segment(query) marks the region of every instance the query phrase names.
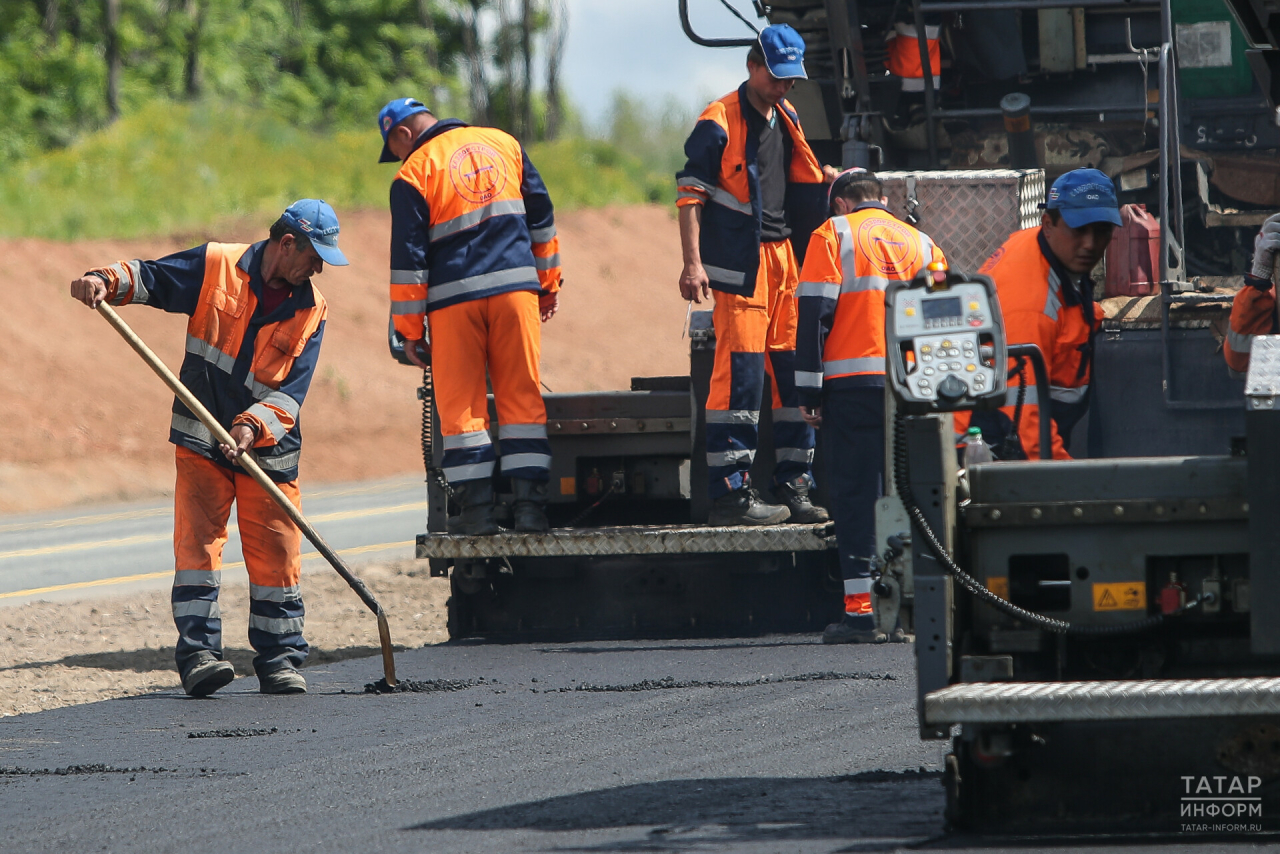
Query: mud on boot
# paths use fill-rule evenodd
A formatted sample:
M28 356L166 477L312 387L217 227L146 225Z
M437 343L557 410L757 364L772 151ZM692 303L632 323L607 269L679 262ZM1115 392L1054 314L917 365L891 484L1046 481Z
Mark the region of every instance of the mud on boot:
M807 475L801 475L794 479L775 486L773 490L773 496L778 503L786 506L791 511L790 522L796 524L813 524L829 522L830 518L828 511L824 508L813 504L810 497L811 481Z
M517 532L543 533L549 531L550 527L546 512L548 496L548 484L544 481L536 481L520 478L513 478L514 502L513 506L514 528Z
M271 694L278 695L307 693L307 683L301 673L291 666L286 666L264 674L259 674L260 690L261 694Z
M217 658L213 652L201 651L186 661L179 668L184 692L193 697L205 697L233 681L235 674L232 664Z
M446 524L448 533L469 536L484 536L498 534L500 529L496 521L492 480L482 479L453 484L451 499L458 502L462 509L458 516L449 517Z
M792 512L784 505L771 505L764 502L755 489L745 486L713 501L708 520L709 525L718 526L774 525L787 521Z

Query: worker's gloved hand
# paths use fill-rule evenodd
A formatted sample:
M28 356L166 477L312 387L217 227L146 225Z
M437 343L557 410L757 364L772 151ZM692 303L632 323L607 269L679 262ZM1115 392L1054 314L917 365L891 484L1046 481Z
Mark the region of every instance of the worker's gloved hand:
M425 371L430 368L430 360L431 354L429 342L424 339L411 340L407 338L404 342L404 352L409 361Z
M552 293L542 293L539 297L539 309L541 321L544 323L550 320L558 311L559 295L559 291Z
M1253 257L1251 275L1256 279L1260 279L1270 283L1273 276L1273 268L1277 252L1280 251L1280 214L1274 214L1266 220L1255 240L1255 249Z
M87 274L71 282L70 292L72 297L90 307L96 309L100 303L106 299L108 292L106 283L97 275Z
M249 424L235 424L228 432L236 443L235 448L221 443L220 450L228 460L233 462L250 449L256 440L256 431Z

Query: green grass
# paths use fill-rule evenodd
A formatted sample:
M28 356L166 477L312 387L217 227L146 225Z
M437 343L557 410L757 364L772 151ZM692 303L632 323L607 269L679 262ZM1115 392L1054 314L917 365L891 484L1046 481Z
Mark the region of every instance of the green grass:
M203 104L195 106L156 102L65 149L10 164L0 175L0 236L28 236L66 240L159 235L198 229L232 217L274 215L298 197L323 197L340 210L384 208L395 167L376 163L380 141L372 127L367 132L343 131L326 134L290 125L269 114L238 107ZM673 200L675 187L670 176L652 173L638 160L601 141L570 139L530 146L530 156L542 174L560 211L608 204Z

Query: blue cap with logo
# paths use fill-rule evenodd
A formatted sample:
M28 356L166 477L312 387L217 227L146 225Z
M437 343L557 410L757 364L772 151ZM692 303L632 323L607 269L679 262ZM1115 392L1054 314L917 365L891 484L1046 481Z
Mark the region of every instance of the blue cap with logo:
M805 42L798 32L788 24L770 25L759 33L758 44L765 58L766 66L775 79L808 79L804 66Z
M384 143L379 163L394 162L400 160L390 150L386 143L390 131L401 122L412 115L432 112L421 102L412 98L397 98L389 102L380 112L378 118L378 124Z
M291 204L282 215L281 219L307 237L323 262L336 266L347 266L349 262L338 247L339 223L335 212L332 207L323 200L309 199L302 199Z
M1107 175L1097 169L1085 168L1070 171L1060 176L1052 185L1044 208L1050 210L1060 210L1062 218L1069 227L1076 228L1095 222L1106 222L1117 226L1121 225L1118 203L1114 184Z

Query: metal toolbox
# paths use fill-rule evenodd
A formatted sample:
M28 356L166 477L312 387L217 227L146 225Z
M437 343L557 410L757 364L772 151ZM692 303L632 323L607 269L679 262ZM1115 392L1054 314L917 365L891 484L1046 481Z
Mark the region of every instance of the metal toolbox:
M876 173L883 183L890 211L903 220L913 213L918 220L918 228L930 237L944 252L952 269L974 272L1013 232L1038 225L1042 214L1038 206L1045 201L1045 178L1043 169L1019 170L1001 169L909 172L887 171Z

